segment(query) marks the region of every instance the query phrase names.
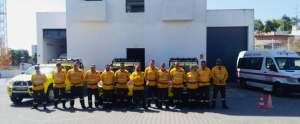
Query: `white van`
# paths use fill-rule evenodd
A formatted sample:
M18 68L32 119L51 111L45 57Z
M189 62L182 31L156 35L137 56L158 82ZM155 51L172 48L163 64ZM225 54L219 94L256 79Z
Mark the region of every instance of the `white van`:
M300 59L299 55L295 52L290 50L254 50L252 51L244 51L240 52L237 61L237 80L241 87L245 88L248 86L260 87L267 91L272 91L278 96L283 96L288 93L300 93Z

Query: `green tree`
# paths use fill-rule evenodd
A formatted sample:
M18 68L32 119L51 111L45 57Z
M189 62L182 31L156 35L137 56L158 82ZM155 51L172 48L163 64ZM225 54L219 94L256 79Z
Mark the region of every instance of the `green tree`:
M19 66L20 63L28 63L28 61L30 58L27 50L23 50L22 49L18 50L11 50L12 58L12 65L15 66Z
M280 25L275 19L271 20L267 20L265 23L264 27L263 32L268 33L274 31L272 32L276 32L276 31Z
M289 33L292 29L292 25L293 25L292 19L284 14L282 18L281 17L282 21L280 25L280 30L283 31L289 31Z
M291 18L293 25L294 25L298 23L300 23L300 19L296 18L297 17L293 17Z
M264 25L260 19L257 20L257 18L254 22L254 29L258 31L258 32L260 35L263 29L264 29Z

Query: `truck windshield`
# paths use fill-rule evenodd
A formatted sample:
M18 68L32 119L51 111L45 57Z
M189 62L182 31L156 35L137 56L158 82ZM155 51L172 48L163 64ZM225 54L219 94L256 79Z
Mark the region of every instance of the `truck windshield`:
M130 74L134 72L135 71L135 67L133 66L125 66L124 68L129 71ZM114 73L115 72L121 68L118 66L111 66L110 70L111 69Z
M276 62L280 70L300 70L300 58L295 58L279 57L275 57Z
M52 74L53 70L57 67L55 66L40 66L40 71L46 75L51 74ZM35 71L35 67L33 66L29 68L25 73L26 74L30 74L30 75L34 73Z

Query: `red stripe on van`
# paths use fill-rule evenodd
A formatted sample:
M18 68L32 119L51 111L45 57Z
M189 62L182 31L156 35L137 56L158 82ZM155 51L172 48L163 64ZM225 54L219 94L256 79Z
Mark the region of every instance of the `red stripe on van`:
M276 75L268 74L256 73L252 72L238 71L237 72L237 73L241 73L248 74L256 75L267 76L272 77L285 78L285 76Z

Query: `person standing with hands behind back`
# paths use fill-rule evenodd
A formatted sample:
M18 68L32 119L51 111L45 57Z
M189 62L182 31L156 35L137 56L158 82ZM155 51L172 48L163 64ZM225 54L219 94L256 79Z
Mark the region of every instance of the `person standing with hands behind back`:
M214 81L213 95L212 104L212 108L214 109L216 104L216 100L218 92L220 91L222 99L222 108L227 109L229 109L226 104L226 98L225 100L226 94L226 88L225 88L227 77L228 79L228 73L225 67L221 65L223 64L222 63L221 59L217 59L216 62L217 65L213 68L211 74L213 75L211 75Z

